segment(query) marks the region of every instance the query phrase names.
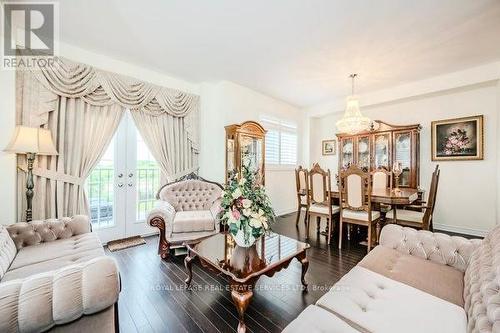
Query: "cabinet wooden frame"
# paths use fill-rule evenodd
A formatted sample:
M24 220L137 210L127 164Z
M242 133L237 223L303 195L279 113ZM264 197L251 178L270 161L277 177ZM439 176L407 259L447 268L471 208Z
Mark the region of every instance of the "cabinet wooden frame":
M388 171L392 170L392 166L396 156L396 141L397 135L408 133L410 136L410 171L408 183L399 187L418 188L420 179L420 165L419 161L420 155L420 132L421 128L420 124L404 125L397 125L389 124L380 120L374 120L370 130L353 135L345 133L341 133L337 134L339 147L338 146L339 156L338 160L339 166L339 170L345 170L348 166L344 164L343 158L344 158L343 146L348 140L352 140L353 147L352 150L352 164L358 165L358 145L360 138L368 136L370 145L370 166L366 172L373 172L377 167L375 163L376 142L375 138L380 135L387 135L389 140L388 145Z
M254 121L246 121L240 124L234 124L226 126L225 127L225 183L227 183L230 170L228 170L228 164L230 157L228 154L229 142L233 139L233 162L234 169L241 178L242 165L241 156L242 140L244 136L257 140L261 140L261 145L260 156L261 163L259 167L259 171L261 179L261 184L265 185L265 136L267 132L260 124Z

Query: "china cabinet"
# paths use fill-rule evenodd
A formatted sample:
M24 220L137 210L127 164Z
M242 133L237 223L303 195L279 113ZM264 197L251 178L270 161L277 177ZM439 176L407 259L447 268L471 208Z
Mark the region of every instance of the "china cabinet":
M337 134L339 146L339 169L346 168L352 164L356 164L366 172L375 170L380 167L390 171L395 162L400 162L403 171L399 177L399 187L418 188L419 184L419 148L420 140L419 133L421 128L420 124L402 126L389 124L375 119L369 131L359 133L355 135L345 134Z
M259 123L252 121L247 121L240 124L234 124L225 127L226 135L226 165L225 178L226 184L231 172L236 172L241 176L242 165L248 165L252 171L257 172L257 177L264 186L265 182L265 137L266 131Z

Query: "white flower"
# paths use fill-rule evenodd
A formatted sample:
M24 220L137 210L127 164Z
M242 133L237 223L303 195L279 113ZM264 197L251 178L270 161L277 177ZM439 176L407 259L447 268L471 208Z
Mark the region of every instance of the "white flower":
M250 208L246 208L244 209L243 210L243 215L248 216L246 217L251 216L252 212Z
M258 228L262 227L262 223L261 223L260 219L255 218L251 218L249 224L254 228Z
M239 185L243 186L246 182L246 179L245 178L241 178L240 183L239 181Z
M260 210L251 214L252 218L250 221L250 225L253 227L257 228L262 227L266 230L269 228L267 221L267 219L264 215L264 211L262 209L258 209Z
M252 201L248 199L243 199L242 202L244 208L250 208L252 204Z
M236 199L242 196L242 193L240 188L238 187L232 194L232 198L235 199Z

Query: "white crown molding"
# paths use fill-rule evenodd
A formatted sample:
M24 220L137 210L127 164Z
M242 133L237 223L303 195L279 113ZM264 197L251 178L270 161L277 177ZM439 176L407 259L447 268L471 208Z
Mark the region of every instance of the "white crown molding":
M417 81L396 86L360 95L359 96L362 107L370 106L434 93L483 83L485 82L496 81L500 79L500 61L498 61L455 72L433 77L428 79ZM343 112L345 107L345 98L341 98L313 106L304 109L309 117L320 117L329 114Z

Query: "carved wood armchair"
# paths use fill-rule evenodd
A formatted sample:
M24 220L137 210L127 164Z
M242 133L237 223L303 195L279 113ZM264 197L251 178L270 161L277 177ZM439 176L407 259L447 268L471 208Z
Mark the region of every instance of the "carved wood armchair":
M309 238L309 228L311 217L315 216L319 219L325 216L327 223L327 243L330 244L332 232L333 232L333 220L334 216L338 216L339 211L339 207L335 205L332 205L331 192L331 174L330 170L324 170L316 163L309 172L309 183L310 191L308 191L310 196L308 200L310 204L307 215L306 232L306 237Z
M297 211L296 226L298 226L299 221L301 212L303 208L306 210L304 218L304 222L307 223L307 217L310 203L308 194L309 188L308 170L303 168L301 165L295 171L297 198L298 206Z
M432 219L437 195L440 173L439 165L436 166L431 178L431 183L429 191L428 202L422 202L422 205L409 205L404 208L418 209L419 211L404 209L393 209L387 213L387 217L392 219L390 222L418 229L433 231L433 226Z
M206 180L194 174L191 174L175 182L163 186L159 191L157 195L158 200L156 206L149 214L147 222L150 226L159 228L159 243L158 254L163 258L167 257L170 249L178 247L182 247L182 244L188 242L195 242L200 239L214 234L220 232L220 224L217 216L220 210L220 199L222 191L222 187L220 184Z
M371 198L372 186L370 174L363 172L358 166L351 165L348 169L340 173L340 186L339 190L340 196L340 213L339 236L339 250L342 246L342 227L344 223L359 225L368 227L368 246L367 251L369 252L373 244L373 231L376 231L376 241L380 231L380 212L372 210ZM376 229L373 228L375 225Z

